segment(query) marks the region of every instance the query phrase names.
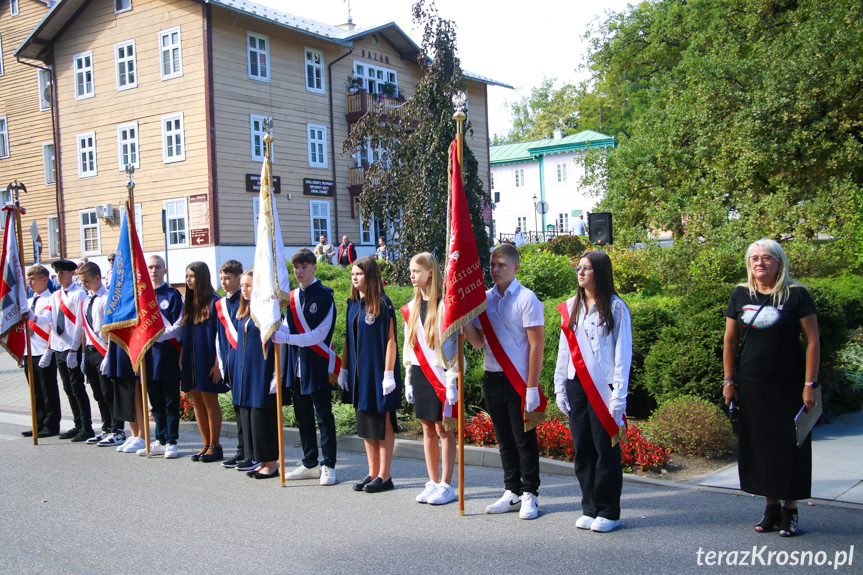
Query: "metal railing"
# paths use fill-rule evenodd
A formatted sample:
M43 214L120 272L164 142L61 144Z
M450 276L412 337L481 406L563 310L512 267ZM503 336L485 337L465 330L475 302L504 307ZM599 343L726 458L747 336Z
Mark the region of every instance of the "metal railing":
M543 243L551 240L559 236L568 236L573 235L567 231L531 231L522 233L526 243ZM514 243L515 233L511 233L509 234L497 234L497 241L500 243L506 242L510 243Z

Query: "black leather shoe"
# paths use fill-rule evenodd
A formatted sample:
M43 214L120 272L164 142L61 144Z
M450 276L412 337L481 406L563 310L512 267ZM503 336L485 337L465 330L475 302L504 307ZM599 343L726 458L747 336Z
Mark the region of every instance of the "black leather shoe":
M280 475L278 467L274 471L268 474L263 474L259 472L255 471L251 477L255 479L264 479L277 477Z
M65 432L59 434L59 438L62 439L71 439L75 437L80 431L81 430L77 428L73 428Z
M366 493L376 493L388 490L394 489L394 485L391 478L385 481L383 481L380 477L376 477L376 478L367 484L363 489Z
M21 434L24 437L32 437L33 433L32 430L24 430L26 431L22 431ZM39 434L40 438L42 436L41 431Z
M370 476L366 476L365 478L353 485L352 489L355 491L363 491L364 487L372 481L372 479Z
M83 429L70 440L73 442L83 442L91 438L96 436L94 432L91 427L90 429Z
M201 458L205 453L208 450L209 446L205 445L204 445L201 451L192 455L191 460L196 462L201 460Z
M200 462L213 462L223 460L224 458L222 445L218 445L216 446L212 446L212 453L204 453L200 458Z
M222 466L228 468L235 468L239 462L246 460L244 456L241 452L237 452L233 457L222 462Z

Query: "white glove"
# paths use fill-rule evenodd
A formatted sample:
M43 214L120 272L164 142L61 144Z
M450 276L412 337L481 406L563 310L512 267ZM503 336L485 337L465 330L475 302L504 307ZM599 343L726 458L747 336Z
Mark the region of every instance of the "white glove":
M623 425L623 417L625 413L626 407L626 399L612 399L610 403L609 410L613 418L618 425Z
M82 360L79 366L80 372L81 370L82 375L84 375L86 380L85 363L85 361L83 361L83 357L82 356Z
M46 352L42 354L38 362L38 367L42 368L46 368L50 365L52 352L50 350L46 350Z
M527 389L525 401L525 412L532 412L538 408L540 404L539 387L528 387Z
M452 387L448 386L446 389L445 397L447 404L451 406L456 404L458 401L458 387Z
M557 405L561 412L568 416L570 413L571 409L566 392L562 391L556 393L556 401Z
M75 369L78 365L77 353L75 351L71 351L67 353L66 360L66 364L68 369Z
M396 386L396 382L394 376L394 371L385 371L384 374L382 384L382 389L383 395L387 395L395 390Z
M106 355L100 364L99 370L102 375L107 375L108 371L109 363L108 356Z
M276 394L278 385L276 374L274 373L270 383L269 392L269 394Z
M279 344L285 344L292 345L291 341L292 337L291 334L281 328L272 334L272 342Z
M413 387L410 383L406 381L405 384L405 397L407 402L412 404L415 403L414 398L413 391Z
M339 373L338 378L338 384L341 389L347 391L348 387L348 371L342 368Z

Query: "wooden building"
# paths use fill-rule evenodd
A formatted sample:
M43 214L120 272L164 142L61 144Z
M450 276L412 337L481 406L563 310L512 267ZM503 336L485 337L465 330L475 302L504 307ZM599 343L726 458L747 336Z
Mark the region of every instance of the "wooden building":
M351 124L367 110L371 93L397 108L399 92L409 98L420 76L419 47L394 23L363 30L331 26L239 0L60 0L21 43L14 54L22 61L54 70L55 134L59 211L66 215L60 226L61 253L68 258L88 257L100 264L116 248L126 181L125 165L134 164L139 227L145 253L167 253L171 283L181 283L187 263L201 259L214 269L229 257L252 265L257 211L257 185L263 157L261 120L273 117L275 141L273 155L278 207L287 254L300 247L311 247L322 232L335 241L347 234L362 253L371 253L377 240L374 222L363 222L352 201L362 185L364 161L374 161L374 149L347 156L341 152ZM480 171L488 190L489 161L486 87L502 84L475 74L465 73L473 135L468 141L480 162ZM363 92L353 93L357 79L362 78Z

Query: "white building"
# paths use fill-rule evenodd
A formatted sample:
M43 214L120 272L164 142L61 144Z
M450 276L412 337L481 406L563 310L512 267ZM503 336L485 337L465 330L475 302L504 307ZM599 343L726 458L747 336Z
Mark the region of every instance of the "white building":
M563 130L555 130L554 138L490 147L491 189L494 204L493 221L493 236L497 239L511 239L516 227L520 227L529 241L537 233L571 233L578 215L584 215L586 224L588 213L592 211L598 200L582 183L585 166L576 160L590 149L600 148L606 150L615 146L614 138L594 131L584 131L568 136L563 136ZM535 212L535 203L546 201L550 207L546 215Z

